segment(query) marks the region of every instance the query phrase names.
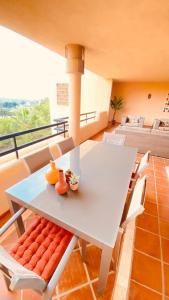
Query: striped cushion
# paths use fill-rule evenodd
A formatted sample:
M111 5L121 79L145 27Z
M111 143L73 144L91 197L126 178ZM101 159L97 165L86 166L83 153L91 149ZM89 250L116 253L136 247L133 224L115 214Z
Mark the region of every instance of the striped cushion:
M40 276L47 282L48 282L56 268L73 236L71 233L49 221L41 217L40 216L20 238L17 242L15 246L11 249L10 254L21 264L26 268L36 273Z

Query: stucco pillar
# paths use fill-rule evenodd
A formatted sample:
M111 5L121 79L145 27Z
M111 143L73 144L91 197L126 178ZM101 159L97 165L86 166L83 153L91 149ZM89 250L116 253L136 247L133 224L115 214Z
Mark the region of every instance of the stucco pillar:
M75 145L79 145L80 141L80 113L81 91L81 77L84 72L84 47L80 45L73 44L70 44L66 45L66 57L67 59L66 72L69 73L70 80L69 93L70 106L69 125L69 135L73 138Z

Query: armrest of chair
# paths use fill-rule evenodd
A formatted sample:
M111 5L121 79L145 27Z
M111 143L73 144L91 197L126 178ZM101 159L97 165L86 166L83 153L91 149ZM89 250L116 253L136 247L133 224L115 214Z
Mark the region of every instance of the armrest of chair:
M130 216L130 217L126 219L128 220L126 220L122 223L121 227L125 230L126 227L128 223L130 223L132 221L138 216L143 213L145 209L144 209L143 205L140 205L140 208L131 215Z
M139 123L139 127L143 127L144 123L144 118L142 117L140 117Z
M121 125L125 125L127 121L127 117L125 116L122 117Z
M10 275L10 290L13 290L21 288L22 289L28 289L32 288L37 290L42 291L46 288L46 282L39 276L35 273L27 269L17 262L1 245L0 247L0 268L3 267L7 270ZM5 271L4 274L5 276Z
M159 119L155 119L153 123L153 129L158 129L160 124L160 120Z
M18 217L20 217L26 209L27 208L22 208L16 212L4 225L0 228L0 236L16 221Z

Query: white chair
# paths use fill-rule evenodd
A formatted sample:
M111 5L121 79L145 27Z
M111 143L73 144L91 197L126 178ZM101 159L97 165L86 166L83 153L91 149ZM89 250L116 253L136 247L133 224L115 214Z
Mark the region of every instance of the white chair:
M53 158L50 152L48 147L46 147L36 152L26 156L23 158L29 167L31 173L32 173L43 167L49 163L51 159L52 161L53 159Z
M151 150L147 151L141 159L140 163L138 163L138 167L136 169L136 173L140 176L143 171L147 168L149 163L151 151L149 151ZM137 166L137 163L136 164Z
M115 246L113 250L113 260L115 268L116 270L118 263L121 246L122 239L125 232L127 226L129 222L134 220L137 216L143 213L144 209L144 204L146 185L146 176L145 176L140 179L138 179L134 189L125 205L118 234Z
M124 145L126 136L122 134L110 133L104 132L103 138L103 142L108 144L119 145Z
M57 143L58 146L62 154L62 155L70 151L75 147L74 142L72 138L73 137L68 137L70 138L67 138Z
M50 152L53 158L53 160L55 160L62 155L61 151L57 143L55 142L53 142L48 145L49 149Z
M8 199L5 193L5 190L9 188L11 186L17 183L31 174L29 168L26 163L23 159L19 159L17 160L13 161L3 165L0 168L0 195L1 207L1 211L0 213L3 213L9 210L9 206Z
M19 289L32 289L41 294L44 300L51 300L52 298L53 291L71 253L77 242L77 237L66 230L43 218L38 217L35 223L30 226L27 231L23 234L9 253L0 245L0 270L2 271L8 290L13 291ZM17 219L26 210L22 208L0 229L0 237Z
M124 209L121 221L121 227L123 227L125 226L123 225L128 223L130 219L133 219L136 214L136 216L140 213L138 212L144 210L143 206L144 206L145 193L146 189L146 176L142 176L144 177L138 179L134 188L127 199Z
M141 161L140 162L135 164L135 168L132 173L131 182L130 180L129 190L133 189L134 185L135 185L138 178L141 177L142 172L148 167L151 151L147 151L141 159Z

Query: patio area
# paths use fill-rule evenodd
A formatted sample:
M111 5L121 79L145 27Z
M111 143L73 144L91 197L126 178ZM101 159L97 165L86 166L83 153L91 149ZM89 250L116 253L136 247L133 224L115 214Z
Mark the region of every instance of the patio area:
M0 9L1 70L0 75L0 232L0 300L169 300L169 92L169 50L168 28L169 1L114 1L93 0L77 1L73 0L63 1L15 1L1 0ZM5 281L10 288L13 292L7 289ZM24 227L29 230L24 234Z
M169 290L167 282L169 281L169 257L168 253L169 241L169 190L167 174L164 168L169 165L169 160L151 156L149 167L145 172L148 177L146 192L145 207L145 212L137 218L132 269L131 274L129 294L128 300L142 299L151 300L169 299ZM115 274L111 265L109 276L105 293L101 296L98 296L96 288L98 279L101 253L101 250L95 246L90 244L87 245L87 264L83 263L80 254L81 241L79 241L70 258L56 288L52 299L81 300L103 299L107 300L112 299L112 292L115 280ZM12 293L7 291L1 274L0 278L1 282L0 299L7 300L14 299L21 300L35 299L40 300L41 296L30 290L20 291L17 293ZM2 243L7 249L11 247L14 242L16 237L15 233L11 233ZM93 137L93 140L102 140L103 131ZM31 214L26 220L26 227L33 221ZM141 154L137 154L137 161L141 158ZM112 128L108 128L107 131L112 131Z

